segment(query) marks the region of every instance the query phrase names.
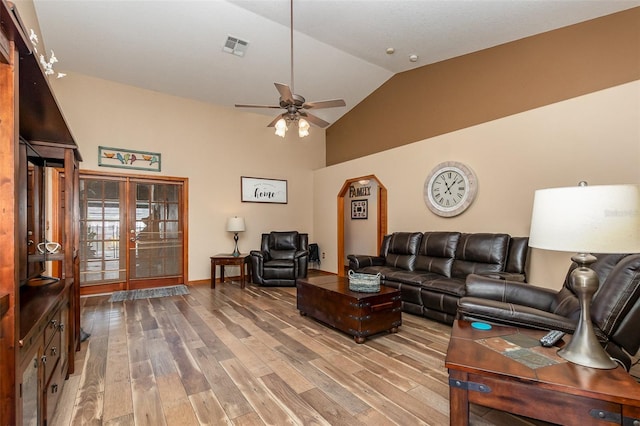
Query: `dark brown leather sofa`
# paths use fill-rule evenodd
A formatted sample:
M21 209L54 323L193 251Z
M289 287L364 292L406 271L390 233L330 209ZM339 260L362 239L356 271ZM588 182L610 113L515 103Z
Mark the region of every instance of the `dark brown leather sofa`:
M309 254L308 234L294 231L274 232L261 235L261 250L251 250L250 255L252 274L252 281L256 284L267 286L295 286L297 278L307 277Z
M469 275L466 284L466 296L458 301L458 317L462 319L477 320L500 324L549 330L559 330L569 333L573 333L580 315L580 307L579 302L569 283L569 274L577 266L574 262L569 269L563 285L559 291L515 282L496 280L478 275ZM619 362L628 370L632 361L629 354L634 355L640 347L640 333L638 329L640 325L640 254L609 254L595 256L599 259L590 267L598 274L600 286L593 298L591 306L591 317L596 335L611 357Z
M349 255L349 267L356 272L372 274L381 273L381 284L401 289L402 311L422 316L452 325L456 315L458 300L465 295L465 280L468 275L474 273L486 274L495 278L508 279L512 281L526 282L525 268L528 256L528 237L512 237L507 234L444 232L397 232L384 237L379 256Z

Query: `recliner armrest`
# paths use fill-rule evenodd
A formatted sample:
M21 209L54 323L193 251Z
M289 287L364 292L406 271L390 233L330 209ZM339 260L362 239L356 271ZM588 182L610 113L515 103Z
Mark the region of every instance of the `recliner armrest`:
M477 274L471 274L467 276L465 284L466 291L465 296L497 301L528 306L539 310L548 311L553 302L557 292L549 289L534 286L520 282L493 278Z
M309 251L307 250L299 250L294 253L294 259L297 259L305 256L309 256Z
M355 271L361 268L369 266L385 266L385 258L380 256L362 255L357 255L351 254L347 256L349 263L350 269Z
M547 330L559 330L569 333L573 333L575 329L575 321L565 317L538 309L532 307L473 297L462 297L458 302L457 318L471 321L477 320L506 325Z
M256 250L251 250L250 253L251 256L259 257L259 258L263 259L266 257L268 257L262 251Z

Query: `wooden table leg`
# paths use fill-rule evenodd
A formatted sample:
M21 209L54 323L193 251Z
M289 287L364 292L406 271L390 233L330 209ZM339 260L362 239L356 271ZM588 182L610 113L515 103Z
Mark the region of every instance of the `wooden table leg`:
M450 383L449 388L450 398L450 426L467 426L469 423L469 406L468 391L462 387L452 386ZM468 374L464 372L452 370L449 370L449 380L457 380L461 382L468 382Z
M215 289L216 271L216 263L212 258L211 263L211 282L210 287L211 289Z
M223 264L221 264L220 267L221 284L224 283L225 279L225 265Z
M240 285L241 289L244 289L245 287L245 267L246 263L243 261L240 266L241 274L241 281Z

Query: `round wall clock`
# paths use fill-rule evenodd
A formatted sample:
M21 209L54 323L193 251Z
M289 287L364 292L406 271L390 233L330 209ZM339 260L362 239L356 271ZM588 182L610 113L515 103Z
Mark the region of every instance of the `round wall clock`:
M477 179L475 173L468 167L461 163L453 161L449 161L438 164L431 172L425 180L424 189L424 200L428 208L434 213L440 216L447 217L452 217L460 214L466 210L471 204L475 198L477 191Z

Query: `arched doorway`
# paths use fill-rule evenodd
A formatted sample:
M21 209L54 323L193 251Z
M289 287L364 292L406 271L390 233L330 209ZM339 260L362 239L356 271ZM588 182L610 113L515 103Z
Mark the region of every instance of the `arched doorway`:
M345 227L344 223L345 209L345 198L353 184L361 181L374 180L378 183L377 191L378 199L376 214L377 226L376 224L377 234L377 250L379 250L382 240L387 231L387 192L386 188L378 178L374 175L367 175L346 180L338 195L337 200L338 210L337 233L338 255L337 272L339 276L345 276Z

